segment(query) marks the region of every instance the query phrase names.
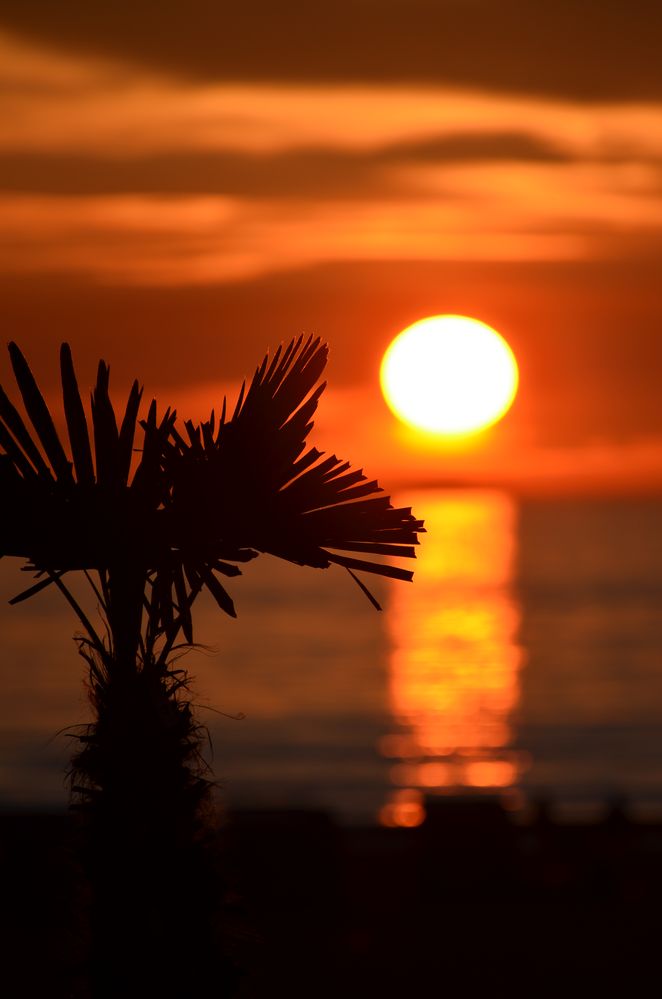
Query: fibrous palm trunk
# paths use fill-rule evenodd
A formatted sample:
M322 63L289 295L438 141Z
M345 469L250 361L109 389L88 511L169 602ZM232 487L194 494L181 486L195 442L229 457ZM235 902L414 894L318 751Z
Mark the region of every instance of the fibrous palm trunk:
M90 696L97 718L81 738L81 746L72 763L72 780L83 822L86 845L84 859L91 890L91 975L93 999L154 995L182 999L213 980L215 996L232 994L230 964L222 958L217 928L221 890L208 826L212 785L203 777L199 751L202 734L191 713L186 675L151 662L137 664L135 659L91 663Z

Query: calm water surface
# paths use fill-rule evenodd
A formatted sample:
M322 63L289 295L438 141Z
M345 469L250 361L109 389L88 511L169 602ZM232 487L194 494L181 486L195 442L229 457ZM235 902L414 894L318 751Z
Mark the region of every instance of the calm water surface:
M199 715L209 728L212 764L231 805L324 806L344 821L410 825L421 821L425 795L462 791L480 794L498 789L515 800L543 797L570 803L626 796L640 806L662 804L662 504L649 501L517 501L498 491L407 491L406 500L427 523L413 585L369 580L386 611L378 615L343 570L310 571L262 557L232 587L240 619L233 621L201 602L196 638L207 649L188 655ZM28 582L16 563L0 562L0 662L3 696L0 702L0 807L65 807L63 776L71 746L64 727L88 720L82 666L71 637L76 625L55 592L10 609L5 602Z

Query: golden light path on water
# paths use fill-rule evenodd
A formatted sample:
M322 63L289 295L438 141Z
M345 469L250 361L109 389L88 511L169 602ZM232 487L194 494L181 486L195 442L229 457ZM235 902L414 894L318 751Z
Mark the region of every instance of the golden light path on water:
M524 760L511 746L511 720L519 698L519 674L523 658L518 644L519 610L512 588L516 538L516 507L511 498L501 493L472 492L436 493L423 491L407 496L417 514L423 515L428 533L422 537L413 586L392 586L387 621L390 641L389 698L396 729L381 740L380 751L392 761L390 776L394 789L379 815L383 825L414 826L424 819L424 796L428 794L510 788L518 783Z

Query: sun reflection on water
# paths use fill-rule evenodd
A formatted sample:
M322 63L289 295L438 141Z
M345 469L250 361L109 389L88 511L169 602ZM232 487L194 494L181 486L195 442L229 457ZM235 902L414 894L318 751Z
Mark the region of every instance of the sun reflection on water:
M512 588L515 547L515 503L509 496L496 492L423 492L410 498L415 511L425 518L427 531L420 549L413 586L392 586L387 623L390 638L389 695L395 730L381 739L379 749L392 763L389 777L396 788L379 814L382 824L412 826L424 821L422 794L511 788L517 784L525 762L512 745L512 719L519 700L519 677L522 655L517 639L520 613Z

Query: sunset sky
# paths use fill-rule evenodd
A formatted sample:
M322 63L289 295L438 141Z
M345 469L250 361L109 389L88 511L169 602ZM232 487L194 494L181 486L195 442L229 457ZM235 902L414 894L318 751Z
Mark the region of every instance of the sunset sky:
M303 331L319 334L331 344L330 390L318 418L316 440L382 475L386 482L478 482L538 491L649 491L662 489L662 68L662 8L651 0L533 3L529 0L341 0L331 6L246 1L234 9L210 0L140 4L4 0L0 16L0 308L5 338L19 341L44 385L54 388L59 341L70 340L85 385L99 356L107 358L120 389L136 374L164 402L201 417L222 389L251 371L266 349ZM421 439L398 427L379 396L379 359L395 334L414 321L441 312L475 316L502 332L516 353L521 373L520 394L506 420L469 444L450 446Z

